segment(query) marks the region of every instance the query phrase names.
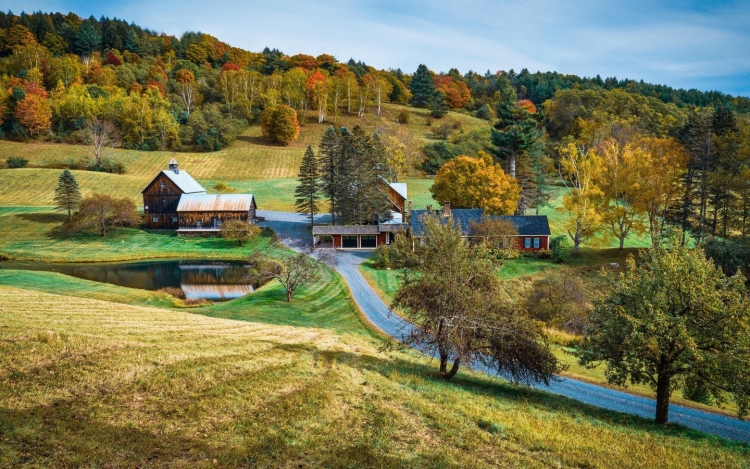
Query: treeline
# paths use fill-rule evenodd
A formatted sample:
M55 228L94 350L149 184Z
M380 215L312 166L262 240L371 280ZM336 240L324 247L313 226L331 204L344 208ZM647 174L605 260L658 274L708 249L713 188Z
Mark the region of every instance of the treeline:
M95 117L113 122L121 132L122 144L129 148L210 151L225 147L264 110L284 104L296 110L301 126L308 112L314 112L319 122L336 122L341 112L362 117L370 109L379 115L382 102L408 103L418 107L428 107L438 119L451 109L494 121L504 88L510 84L519 100L528 100L538 107L565 91L603 93L609 90L622 90L626 95L684 109L696 106L719 106L745 114L750 108L750 100L717 92L686 91L629 80L586 78L552 72L530 74L528 70L478 74L471 71L463 75L453 68L446 73L435 73L422 64L411 76L399 70L380 71L361 62L339 63L332 55L287 55L273 48L254 53L233 47L207 34L189 32L177 37L157 33L122 20L103 17L83 19L74 14L46 13L18 14L0 13L0 83L4 92L0 94L0 131L7 137L22 140L41 137L74 142L85 120Z

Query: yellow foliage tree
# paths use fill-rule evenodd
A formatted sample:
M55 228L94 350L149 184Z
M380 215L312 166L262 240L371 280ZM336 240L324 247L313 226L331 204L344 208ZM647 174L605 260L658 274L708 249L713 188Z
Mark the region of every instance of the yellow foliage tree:
M563 205L557 210L568 215L568 219L565 224L566 230L574 244L573 253L578 254L580 245L596 236L601 226L602 218L596 208L602 197L602 192L595 182L595 177L600 170L601 159L593 150L578 146L574 143L569 143L567 146L560 148L560 176L569 191L563 197Z
M494 163L491 156L484 152L479 152L478 157L474 158L463 155L455 158L443 165L436 175L434 185L430 190L434 199L440 203L450 201L453 208L483 208L488 215L510 215L516 211L520 197L521 189L517 182L503 171L500 165Z

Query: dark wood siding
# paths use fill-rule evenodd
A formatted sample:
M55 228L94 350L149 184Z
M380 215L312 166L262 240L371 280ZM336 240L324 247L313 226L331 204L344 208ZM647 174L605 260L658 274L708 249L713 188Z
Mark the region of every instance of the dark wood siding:
M250 216L250 212L244 211L234 211L230 212L180 212L178 216L179 220L179 227L182 229L193 229L198 228L198 221L201 221L201 228L218 228L218 222L223 222L228 220L237 219L245 221L250 221L253 217Z
M178 223L174 220L177 216L177 208L182 192L169 178L162 173L160 173L143 192L145 222L146 228L155 229L177 229Z

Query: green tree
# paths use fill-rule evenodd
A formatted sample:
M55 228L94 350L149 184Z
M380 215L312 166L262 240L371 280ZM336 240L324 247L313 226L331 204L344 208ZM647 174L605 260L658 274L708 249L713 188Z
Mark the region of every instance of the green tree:
M308 146L301 163L298 179L298 185L295 191L296 198L295 203L298 213L309 216L311 225L314 226L314 215L318 212L319 208L320 191L321 185L319 171L319 164L311 146Z
M446 94L440 90L434 91L429 103L430 115L436 118L441 118L445 116L450 109L446 99Z
M56 210L67 211L68 215L68 223L72 218L72 212L78 208L82 199L79 185L74 175L66 168L60 175L58 179L58 184L55 190L55 194L54 201L56 206Z
M342 174L341 167L341 156L339 134L333 126L329 126L321 139L319 147L319 156L321 183L322 192L329 201L330 211L332 219L332 225L336 224L336 216L342 186L341 181Z
M435 85L430 71L424 64L420 64L412 77L410 84L410 90L412 94L411 104L416 107L426 108L433 96L435 89Z
M252 225L246 221L238 219L231 219L223 222L221 226L221 232L220 230L221 237L233 241L237 241L239 246L242 246L245 241L253 238L259 234L261 230L257 225Z
M497 370L514 381L548 383L561 368L545 340L543 332L539 324L529 319L525 312L514 305L503 301L502 286L495 273L496 268L483 245L473 247L463 238L460 228L453 223L443 223L439 217L427 215L423 219L425 236L416 253L411 253L411 243L398 243L406 252L396 253L396 257L412 259L413 268L404 270L401 285L394 298L393 307L403 310L412 325L404 332L404 342L439 356L441 376L451 380L462 364L469 365L478 362ZM449 360L453 362L450 371L448 367Z
M628 259L626 272L618 278L610 279L611 293L595 303L579 352L579 363L590 366L605 362L608 382L618 385L648 383L656 390L656 423L668 424L670 395L675 388L705 384L705 391L720 403L725 401L728 394L734 396L740 417L746 413L750 398L750 314L744 275L740 273L727 278L705 255L702 249L692 249L680 245L679 239L673 237L670 248L656 247L642 253L638 265L632 257Z
M92 25L90 21L84 21L81 25L75 37L74 44L76 52L82 55L87 55L99 50L101 46L101 35L97 29Z

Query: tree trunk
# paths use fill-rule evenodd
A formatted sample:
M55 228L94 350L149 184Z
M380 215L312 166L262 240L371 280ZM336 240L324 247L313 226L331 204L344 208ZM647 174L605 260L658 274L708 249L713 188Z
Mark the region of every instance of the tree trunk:
M447 363L448 359L447 355L441 352L440 353L440 373L444 375L447 371Z
M516 179L516 157L515 153L511 153L509 156L509 175L514 179Z
M658 373L657 384L656 409L655 423L660 424L667 424L668 422L670 395L670 386L671 374L665 371L661 371Z
M293 297L293 291L289 290L287 290L287 301L290 302L292 301Z
M619 249L622 250L624 248L625 236L623 236L619 238Z
M457 372L459 368L460 362L460 358L456 358L456 359L453 364L451 370L447 373L446 377L445 375L446 380L450 380L454 377Z

